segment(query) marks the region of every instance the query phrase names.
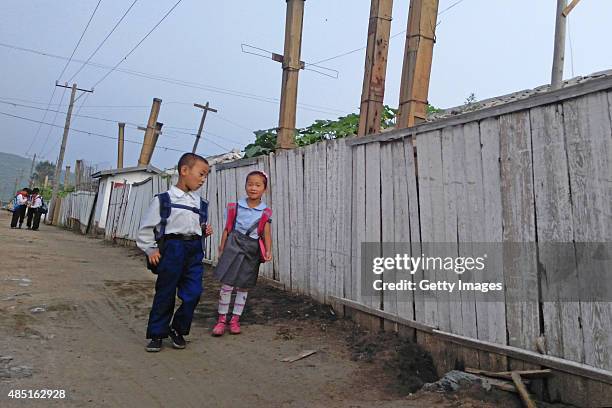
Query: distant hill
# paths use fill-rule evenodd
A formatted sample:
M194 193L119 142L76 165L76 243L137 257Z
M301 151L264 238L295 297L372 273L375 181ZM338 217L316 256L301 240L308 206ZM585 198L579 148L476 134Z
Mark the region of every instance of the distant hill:
M28 185L29 177L29 173L31 168L32 160L30 159L13 154L0 152L0 200L5 201L11 199L14 193L15 183L16 178L20 176L21 169L23 169L22 178L18 180L17 187L18 189Z

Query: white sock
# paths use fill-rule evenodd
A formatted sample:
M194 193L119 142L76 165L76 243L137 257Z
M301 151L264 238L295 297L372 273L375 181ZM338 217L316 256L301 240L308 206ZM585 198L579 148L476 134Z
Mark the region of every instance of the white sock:
M219 297L218 313L221 315L227 314L229 310L229 306L231 299L231 295L234 287L227 285L223 284L221 287Z
M240 316L242 314L244 307L245 306L248 293L247 291L237 291L236 293L233 310L232 314Z

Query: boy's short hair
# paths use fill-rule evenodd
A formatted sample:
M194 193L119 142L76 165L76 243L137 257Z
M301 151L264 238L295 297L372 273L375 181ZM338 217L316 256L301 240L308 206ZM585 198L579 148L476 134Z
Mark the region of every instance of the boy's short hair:
M184 153L179 160L177 168L180 174L180 170L183 166L187 166L190 168L194 165L196 161L200 161L204 162L207 166L210 163L203 157L194 153Z
M32 191L32 193L39 193L40 190L38 188L34 188Z

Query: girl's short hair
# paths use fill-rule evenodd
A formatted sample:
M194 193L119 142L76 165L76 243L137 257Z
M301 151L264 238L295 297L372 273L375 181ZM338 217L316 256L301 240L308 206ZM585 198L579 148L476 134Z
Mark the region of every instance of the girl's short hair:
M264 178L264 187L267 188L268 178L268 176L264 171L260 170L254 170L247 174L245 185L247 181L248 182L249 177L253 175L258 175Z

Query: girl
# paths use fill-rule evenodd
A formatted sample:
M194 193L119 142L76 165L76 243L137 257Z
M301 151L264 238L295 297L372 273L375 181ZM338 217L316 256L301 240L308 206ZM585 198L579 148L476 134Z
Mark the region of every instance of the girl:
M226 212L226 226L222 236L219 250L220 256L213 276L223 283L220 290L218 311L219 315L218 320L212 331L213 336L220 336L225 333L232 292L236 287L236 294L231 319L229 323L231 334L240 334L239 319L243 311L249 289L255 286L257 280L260 263L272 260L271 243L271 210L261 199L267 188L268 177L264 171L252 171L247 175L245 187L247 197L235 203L229 203Z

